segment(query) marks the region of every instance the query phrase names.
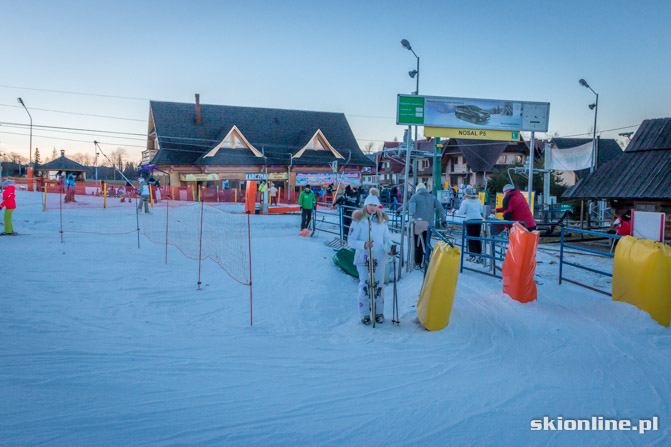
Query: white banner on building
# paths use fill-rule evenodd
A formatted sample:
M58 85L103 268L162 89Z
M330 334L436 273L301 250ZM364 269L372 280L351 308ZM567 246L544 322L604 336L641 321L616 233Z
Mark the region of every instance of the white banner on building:
M549 169L565 171L573 171L590 168L592 166L593 148L593 142L589 142L576 147L563 149L552 148L550 154L549 166L545 167Z

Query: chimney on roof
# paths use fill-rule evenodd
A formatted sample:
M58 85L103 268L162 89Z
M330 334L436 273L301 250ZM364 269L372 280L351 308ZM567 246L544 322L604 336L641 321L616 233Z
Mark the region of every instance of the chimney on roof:
M200 96L199 94L195 94L196 107L195 110L195 121L197 125L203 124L202 123L201 115L200 100Z
M64 152L65 154L65 150L61 150L61 157L65 157Z

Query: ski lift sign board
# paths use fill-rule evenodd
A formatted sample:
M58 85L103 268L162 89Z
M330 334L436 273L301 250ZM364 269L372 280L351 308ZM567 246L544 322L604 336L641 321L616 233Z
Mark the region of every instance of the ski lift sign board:
M404 95L398 94L397 99L397 124L460 129L481 129L507 131L529 131L546 132L548 128L550 103L544 102L535 102L430 96Z
M651 240L659 242L664 242L665 218L665 213L655 212L648 212L632 210L631 216L632 224L632 235L637 238Z

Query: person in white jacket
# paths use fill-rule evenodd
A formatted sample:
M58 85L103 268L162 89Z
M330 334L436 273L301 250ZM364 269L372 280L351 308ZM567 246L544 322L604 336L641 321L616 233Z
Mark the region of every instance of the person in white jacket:
M368 294L369 272L368 268L369 258L369 247L372 247L374 271L375 305L375 323L381 323L385 320L383 315L384 307L384 278L386 263L386 256L392 247L391 233L388 227L388 215L381 209L378 197L370 193L366 198L363 209L355 211L352 215L352 221L349 231L348 242L351 247L356 249L354 261L359 274L358 308L362 323L371 324L371 305ZM370 226L370 242L369 239L369 224Z
M455 214L459 216L463 216L466 220L482 220L484 216L484 208L477 194L473 191L470 185L466 189L466 193L462 201L459 209ZM481 223L470 223L466 225L467 235L473 237L480 237L481 231ZM474 240L468 239L468 252L475 254L482 254L482 245L480 240ZM471 255L468 260L473 262L477 262L485 258L482 258Z
M150 193L149 188L147 184L141 176L138 180L139 183L138 188L138 192L140 195L140 199L138 203L138 211L144 206L144 212L149 214L149 201Z

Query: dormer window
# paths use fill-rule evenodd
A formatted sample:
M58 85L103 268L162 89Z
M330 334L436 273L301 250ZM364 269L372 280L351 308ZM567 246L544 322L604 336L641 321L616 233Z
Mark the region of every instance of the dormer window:
M307 150L326 151L330 152L337 158L344 159L344 157L335 150L328 141L321 131L318 129L308 143L299 151L292 158L299 158Z
M249 150L257 157L263 157L262 153L252 146L236 126L234 125L232 128L219 144L212 149L208 153L204 155L204 158L215 156L219 149L245 149Z

